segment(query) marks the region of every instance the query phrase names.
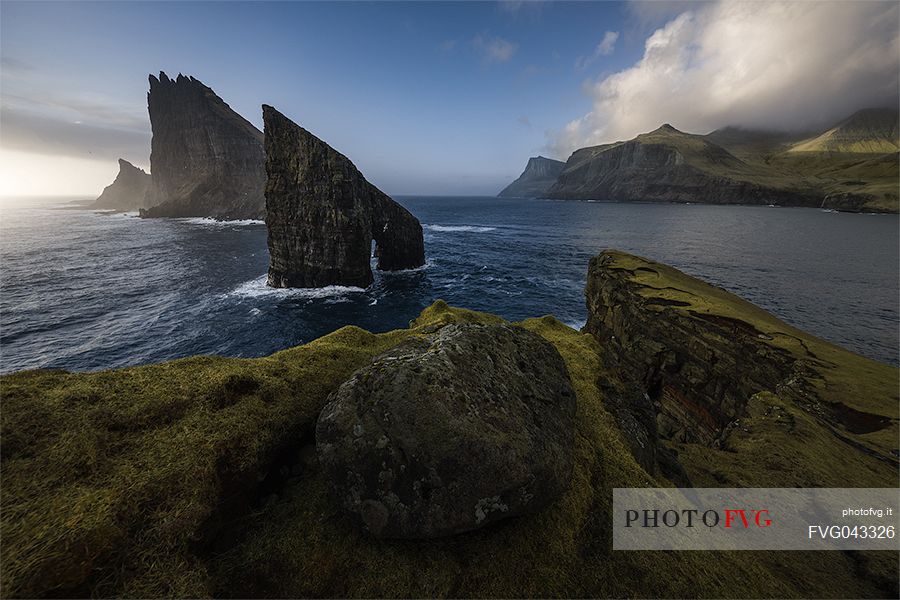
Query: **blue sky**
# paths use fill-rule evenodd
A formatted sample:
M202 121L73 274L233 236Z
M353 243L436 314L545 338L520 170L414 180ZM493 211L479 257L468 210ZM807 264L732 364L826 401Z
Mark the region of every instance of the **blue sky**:
M73 193L84 193L113 179L117 155L149 168L149 124L145 110L148 73L191 74L213 88L231 107L261 128L260 104L269 103L349 156L372 182L393 194L494 194L520 172L529 156L542 154L564 159L576 145L634 131L610 126L596 110L610 94L600 88L617 83L616 73L627 73L647 58L648 41L688 10L696 15L684 47L703 39L718 15L708 4L588 2L566 3L475 2L311 3L172 3L21 3L4 1L0 7L0 42L3 125L0 142L5 163L19 166L11 176L29 178L28 157L50 165L51 157L70 161L84 176L71 184ZM647 129L664 122L665 102L633 126ZM693 114L687 101L683 121L694 128L719 124ZM4 186L9 191L46 188L46 180ZM724 110L718 120L741 116ZM632 87L646 86L636 73Z

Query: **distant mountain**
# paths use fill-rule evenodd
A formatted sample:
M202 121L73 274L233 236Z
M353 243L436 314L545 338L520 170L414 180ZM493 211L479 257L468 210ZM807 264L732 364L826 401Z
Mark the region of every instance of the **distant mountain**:
M529 158L525 169L519 177L499 193L498 197L510 197L531 198L543 196L565 167L567 163L540 156Z
M666 124L654 131L639 135L632 140L581 149L572 154L556 182L548 191L548 196L554 198L663 202L704 202L722 204L786 204L812 206L817 204L817 199L802 187L773 173L762 172L704 136L684 133Z
M851 211L878 212L899 212L900 156L898 152L898 110L868 109L859 112L822 133L789 133L728 127L703 135L688 134L666 125L630 140L580 149L573 153L555 182L545 193L550 198L648 202L690 202L722 204L771 204L820 207Z
M859 111L822 134L795 144L790 148L789 152L827 152L880 154L900 151L900 142L898 142L898 124L900 124L900 112L894 109L878 108Z
M262 218L265 211L264 189L266 180L263 133L234 111L210 88L195 78L180 75L173 80L161 72L158 79L151 74L148 106L152 128L151 161L152 184L148 192L148 209L141 211L141 217L210 217L220 219Z
M712 132L704 136L707 140L724 148L737 157L747 162L755 162L769 155L785 151L789 149L791 145L815 135L814 132L799 133L752 129L730 126Z
M113 183L106 187L93 204L91 208L104 209L111 209L124 211L135 210L145 207L145 195L151 184L151 175L121 158L118 160L119 172Z
M865 109L858 112L819 135L800 140L784 151L767 157L768 167L811 181L823 198L821 207L850 211L877 212L897 212L900 205L900 157L898 139L898 123L900 112L893 109Z

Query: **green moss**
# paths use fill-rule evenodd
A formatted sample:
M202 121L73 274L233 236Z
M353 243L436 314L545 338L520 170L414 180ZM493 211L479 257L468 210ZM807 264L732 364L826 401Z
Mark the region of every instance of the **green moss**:
M862 357L790 326L758 307L732 294L691 277L671 267L621 252L607 251L614 260L609 268L624 270L638 287L639 294L649 301L641 308L645 311L672 311L687 316L722 317L753 333L759 341L785 352L803 368L794 375L813 387L820 413L835 406L858 412L859 417L883 422L869 432L852 431L840 426L839 435L860 446L870 448L883 457L896 456L900 410L900 372L897 368ZM690 456L684 462L693 480L724 484L726 471L741 474L727 480L734 484L752 486L891 487L900 483L895 463L876 459L861 451L847 452L849 446L839 442L831 430L838 429L792 403L779 399L774 390L765 390L770 393L752 398L748 404L749 415L729 436L736 452L720 452L704 447L687 445L680 449ZM760 416L760 410L769 410L791 420L792 427L781 427L781 423ZM654 299L675 300L675 304L653 303Z
M209 592L204 566L195 559L189 547L201 537L203 529L232 494L239 496L255 488L259 477L280 451L308 435L326 395L372 356L395 344L400 335L377 336L349 326L313 343L255 360L198 357L150 366L88 374L39 371L15 374L2 378L2 476L3 593L7 596L96 593L103 594L199 596Z
M742 597L775 596L873 596L883 589L857 574L859 558L833 553L792 553L612 552L610 524L612 488L661 484L637 466L605 406L596 380L616 376L602 364L597 341L546 316L520 323L553 343L564 358L577 395L575 466L571 490L549 509L454 538L420 542L379 541L353 528L336 509L314 458L311 432L318 412L331 391L373 356L406 339L454 322L500 323L500 318L434 303L409 328L376 335L350 326L310 343L258 359L193 358L155 365L89 374L40 371L2 377L2 588L4 596L82 595L148 597L256 596L461 597L591 596Z

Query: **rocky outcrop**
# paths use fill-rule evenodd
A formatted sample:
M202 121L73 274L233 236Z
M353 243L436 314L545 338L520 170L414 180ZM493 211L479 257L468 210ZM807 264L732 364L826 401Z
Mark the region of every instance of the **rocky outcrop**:
M543 196L555 182L558 176L567 165L563 162L538 156L530 158L523 173L514 181L499 193L498 197L537 198Z
M151 184L151 175L121 158L118 160L119 172L114 182L105 188L101 194L92 205L92 208L120 210L124 211L135 210L145 206L145 196Z
M449 325L428 338L412 340L383 355L358 372L332 395L319 417L316 432L317 454L344 509L377 537L430 538L472 530L500 519L537 511L560 497L570 485L573 462L575 399L564 362L555 348L536 334L511 326Z
M152 183L145 203L152 208L141 211L141 217L210 217L218 219L235 219L262 218L264 214L265 158L262 133L234 111L208 87L195 78L180 75L174 81L161 72L158 79L151 74L148 105L152 129L151 158Z
M773 394L783 402L808 414L833 436L828 452L840 452L841 446L854 448L894 466L898 457L884 437L869 434L896 430L896 393L891 398L883 383L896 377L896 369L861 358L796 329L742 299L690 277L673 268L620 252L606 251L590 262L586 293L589 316L585 329L601 343L607 365L616 370L622 380L636 382L655 404L658 433L665 440L727 449L762 394Z
M267 181L265 191L270 263L267 283L274 287L320 287L335 285L366 287L373 281L370 261L374 239L379 270L402 270L420 267L425 263L422 226L414 216L366 180L349 159L271 107L263 105Z
M720 204L772 204L818 206L822 198L791 181L786 181L746 163L719 146L700 136L683 133L667 124L652 132L640 135L630 141L585 148L574 152L554 184L546 192L548 198L633 202L698 202Z

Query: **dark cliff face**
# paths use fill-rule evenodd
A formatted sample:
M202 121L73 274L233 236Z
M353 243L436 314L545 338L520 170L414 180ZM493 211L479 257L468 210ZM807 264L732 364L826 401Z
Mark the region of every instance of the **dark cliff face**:
M264 214L265 158L262 133L234 111L208 87L192 77L179 76L173 81L161 72L158 79L151 75L148 102L152 131L151 167L152 183L147 199L148 210L140 212L142 217L210 217L220 219L262 218Z
M772 435L784 435L784 446L814 439L823 446L815 451L824 465L853 456L864 461L873 469L896 469L896 369L847 352L787 325L761 309L726 292L685 275L676 269L624 253L607 251L591 260L586 291L589 317L585 330L596 338L604 349L604 364L617 370L622 379L637 384L655 405L658 436L680 449L715 448L732 451L748 442L748 434L759 436L770 425L777 425ZM804 438L799 423L808 421L814 434ZM761 416L774 418L775 423L760 422L750 425ZM797 472L796 476L813 478L810 473Z
M419 267L424 264L424 245L421 224L408 211L367 181L349 159L269 106L263 105L267 181L265 191L270 262L268 284L274 287L319 287L334 285L367 287L373 280L370 264L372 241L376 242L379 270L399 270Z
M539 197L545 194L548 189L553 185L557 177L565 167L566 163L539 156L530 158L523 173L513 182L499 193L498 197L520 197L524 198Z
M105 188L92 206L99 209L134 210L145 207L145 195L151 184L151 175L136 167L129 162L121 158L117 161L119 165L119 172L114 182Z
M629 141L581 149L573 153L554 184L546 192L550 198L650 202L700 202L722 204L774 204L818 206L822 197L810 194L798 186L761 171L735 157L725 149L699 136L686 134L664 124L658 129Z

